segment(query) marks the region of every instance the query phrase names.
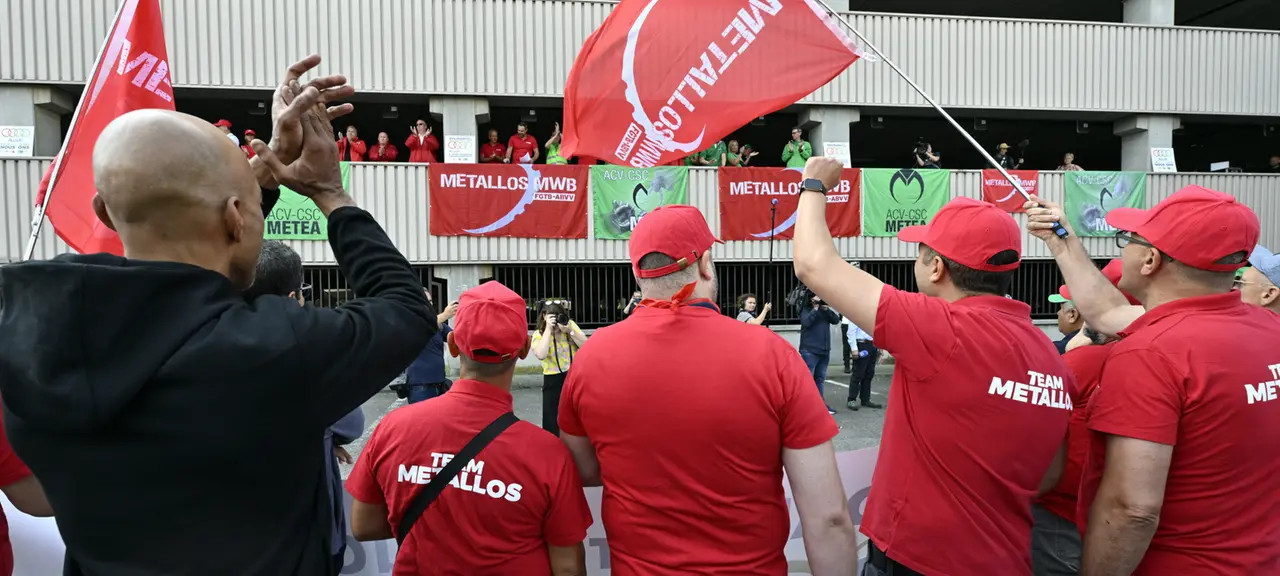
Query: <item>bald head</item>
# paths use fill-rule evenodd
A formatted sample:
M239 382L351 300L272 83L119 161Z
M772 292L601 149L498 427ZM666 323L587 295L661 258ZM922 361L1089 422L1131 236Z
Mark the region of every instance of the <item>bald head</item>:
M261 198L257 182L242 152L228 141L219 129L196 117L172 111L151 109L130 112L109 123L99 138L93 152L94 183L98 193L94 208L102 222L119 232L127 257L186 262L222 272L238 284L250 284L262 236ZM245 254L253 255L245 274Z

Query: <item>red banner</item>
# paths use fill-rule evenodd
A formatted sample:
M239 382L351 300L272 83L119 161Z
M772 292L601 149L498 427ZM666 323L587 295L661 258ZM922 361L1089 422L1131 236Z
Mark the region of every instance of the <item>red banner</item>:
M799 169L773 168L742 168L720 167L718 173L722 240L752 240L789 239L793 238L802 174ZM840 186L828 193L826 217L832 237L858 236L861 230L860 195L860 169L844 169Z
M700 0L692 2L645 0L622 0L584 44L570 72L565 89L564 140L561 155L603 159L609 163L639 167L662 165L705 149L752 120L792 104L827 83L856 60L859 53L829 13L813 0Z
M430 233L439 236L485 236L541 238L586 238L588 211L588 167L579 165L536 165L526 164L506 165L437 163L430 166Z
M986 202L994 204L1011 213L1020 213L1025 212L1024 206L1026 199L1021 196L1010 182L997 169L984 169L982 173L982 188L983 198ZM1037 194L1038 186L1038 170L1009 170L1009 175L1018 180L1028 194Z
M116 118L134 110L156 108L174 110L166 46L158 0L125 0L100 54L97 64L81 97L63 151L50 167L40 185L36 205L41 205L48 193L49 199L46 214L58 236L79 253L108 252L117 255L124 255L119 236L99 221L92 206L92 199L96 193L92 168L92 151L103 129Z

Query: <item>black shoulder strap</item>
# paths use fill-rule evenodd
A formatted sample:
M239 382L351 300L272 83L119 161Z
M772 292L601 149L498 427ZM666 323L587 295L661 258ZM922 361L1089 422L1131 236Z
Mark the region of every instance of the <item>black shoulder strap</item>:
M397 545L402 545L412 527L434 500L438 497L453 478L490 443L504 431L519 420L511 411L501 415L472 438L430 481L423 489L414 496L399 522L396 532Z

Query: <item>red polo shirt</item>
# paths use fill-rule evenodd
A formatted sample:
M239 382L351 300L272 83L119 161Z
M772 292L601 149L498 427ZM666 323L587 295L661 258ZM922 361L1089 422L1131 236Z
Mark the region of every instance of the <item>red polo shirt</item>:
M526 156L531 159L538 146L538 142L533 136L528 134L522 139L518 134L513 136L509 139L508 146L511 150L511 163L527 163L531 160L522 160Z
M11 485L32 475L30 470L20 461L7 440L4 430L2 418L2 410L0 410L0 487ZM14 561L7 523L2 509L0 509L0 575L8 575L12 573L14 566Z
M880 450L861 529L889 557L914 570L928 574L959 576L1030 574L1031 501L1065 436L1070 415L1071 375L1049 338L1031 323L1029 305L999 296L973 296L953 303L884 286L873 333L876 345L891 352L897 358Z
M1067 434L1067 456L1065 468L1057 485L1037 500L1047 510L1074 523L1076 519L1078 497L1082 474L1088 454L1090 434L1086 423L1088 403L1099 384L1103 366L1114 344L1081 346L1066 353L1062 358L1073 375L1077 384L1078 392L1072 396L1073 407Z
M1280 574L1280 440L1280 352L1276 346L1280 315L1242 302L1237 291L1224 294L1178 300L1149 310L1125 330L1127 336L1115 345L1102 373L1101 384L1090 405L1088 426L1094 432L1081 497L1081 511L1091 505L1103 473L1106 435L1114 435L1174 446L1158 528L1135 575Z
M445 489L415 524L397 556L394 569L395 575L438 574L477 574L510 575L549 574L550 566L547 545L566 547L582 543L592 519L575 464L560 439L522 420L509 428L484 449ZM489 423L512 408L511 393L480 381L460 380L442 397L393 410L382 420L367 443L345 486L357 501L389 506L388 522L395 528L412 498L447 463L441 454L452 456Z
M487 141L480 146L480 159L482 163L500 163L504 160L507 148L501 141L492 143ZM497 159L491 160L485 159L493 155Z
M784 547L789 537L790 520L783 490L782 448L805 449L830 441L839 429L828 414L807 368L794 347L766 328L740 323L710 308L693 305L674 309L640 307L625 321L596 331L575 358L563 391L558 421L563 432L589 438L596 450L604 486L602 517L608 535L613 576L706 573L742 575L773 575L787 573Z

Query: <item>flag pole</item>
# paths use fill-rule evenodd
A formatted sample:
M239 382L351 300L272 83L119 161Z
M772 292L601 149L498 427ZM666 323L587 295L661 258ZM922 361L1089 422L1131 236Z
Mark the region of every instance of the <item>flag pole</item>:
M58 177L61 163L71 139L72 133L76 128L78 119L85 106L95 80L93 76L98 70L104 56L108 50L110 43L125 7L131 0L121 0L102 47L99 52L90 71L80 100L73 114L70 125L70 130L64 139L59 152L55 157L51 166L50 179L43 200L40 205L36 207L36 212L31 223L31 230L28 242L24 252L23 261L29 261L33 256L42 226L45 220L47 207L53 194Z
M886 64L900 77L904 80L929 104L967 140L982 156L989 163L1005 177L1019 194L1029 201L1031 197L1022 186L1020 181L1015 179L964 128L927 93L842 16L830 7L826 0L813 0L824 8L832 16L853 34L882 61ZM1065 238L1068 234L1065 228L1055 223L1053 230L1059 237Z

